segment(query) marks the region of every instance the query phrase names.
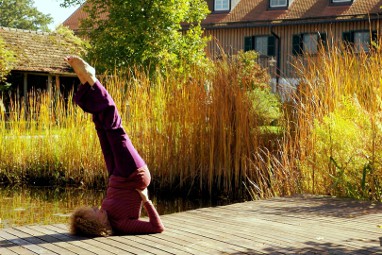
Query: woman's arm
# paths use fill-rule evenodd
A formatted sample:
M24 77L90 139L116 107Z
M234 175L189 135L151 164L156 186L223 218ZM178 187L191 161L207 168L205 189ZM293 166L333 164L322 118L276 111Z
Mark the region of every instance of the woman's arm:
M148 191L146 187L144 190L137 189L137 191L140 195L142 200L143 205L149 217L149 221L144 221L137 219L127 219L118 223L117 230L123 233L130 234L139 234L156 233L160 233L164 231L164 226L161 220L157 211L152 203L148 197Z
M157 211L150 200L147 200L143 205L149 217L149 221L145 221L138 219L127 219L118 222L116 226L112 226L119 232L126 234L141 234L160 233L164 231L164 226L161 220Z

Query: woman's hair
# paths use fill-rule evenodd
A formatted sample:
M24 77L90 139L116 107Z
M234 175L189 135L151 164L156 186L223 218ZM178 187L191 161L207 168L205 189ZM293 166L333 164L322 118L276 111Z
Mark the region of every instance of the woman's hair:
M108 236L112 234L112 230L110 225L103 223L95 216L93 208L89 207L81 207L76 209L73 213L70 218L70 233L74 235L83 236L99 237L100 236Z

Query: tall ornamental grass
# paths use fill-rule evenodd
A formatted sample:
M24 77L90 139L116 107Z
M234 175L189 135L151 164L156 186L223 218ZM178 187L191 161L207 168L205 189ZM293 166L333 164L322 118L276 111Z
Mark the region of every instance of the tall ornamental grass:
M301 81L294 94L282 104L269 90L269 79L264 70L242 55L234 59L222 59L209 68L192 70L184 77L163 69L154 76L148 77L145 71L134 69L104 77L102 81L114 98L123 120L123 124L135 146L147 162L153 177L151 188L173 195L192 192L235 197L249 194L253 199L302 193L326 194L364 199L381 200L382 154L382 76L382 48L376 45L368 51L355 52L352 48L345 46L331 46L327 49L321 49L318 54L297 59L295 66ZM66 102L59 96L33 93L25 100L12 100L9 117L2 116L0 124L0 177L3 182L14 183L35 183L41 185L81 185L87 187L104 187L107 177L101 151L90 115L85 113L70 101Z
M153 176L152 187L167 192L207 192L211 195L224 194L234 197L241 196L249 190L254 196L266 196L278 193L279 177L284 175L275 170L270 169L267 157L274 152L277 144L278 133L267 129L269 118L265 117L264 106L261 114L255 109L259 102L254 102L254 90L260 91L276 102L276 97L271 95L267 85L269 77L262 68L240 59L223 59L207 70L194 69L185 76L173 75L168 70L166 75L148 77L144 71L135 69L105 77L101 80L114 98L123 120L123 124L133 143L148 164ZM53 96L53 102L47 94L34 93L29 95L26 108L22 100L13 100L8 118L2 117L0 132L0 175L2 180L14 183L35 182L41 179L42 184L71 184L91 187L105 185L107 177L104 163L90 115L85 113L71 102L65 102L60 96ZM278 110L280 103L271 103L273 115Z
M295 130L296 134L289 144L294 144L294 147L287 148L286 153L296 154L296 161L289 161L291 166L301 174L299 185L300 191L322 194L381 200L382 154L382 71L382 50L380 46L375 45L368 52L362 51L356 52L351 48L346 46L332 47L326 50L322 49L318 55L309 57L305 56L305 60L298 62L296 66L302 79L295 96L294 118L297 124L290 130Z

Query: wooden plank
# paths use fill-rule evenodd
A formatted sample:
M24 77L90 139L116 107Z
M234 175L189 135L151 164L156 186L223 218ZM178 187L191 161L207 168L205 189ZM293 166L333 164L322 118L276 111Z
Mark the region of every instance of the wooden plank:
M265 245L277 246L277 244L273 241L253 237L254 240L250 240L236 236L230 231L221 232L222 229L216 226L215 226L211 230L211 226L208 226L208 224L198 223L196 225L192 224L188 224L188 222L181 221L177 222L176 219L172 219L171 223L169 223L171 227L176 227L180 228L183 227L186 232L201 236L202 238L214 240L219 242L219 247L225 250L228 248L234 252L243 252L249 249L254 250L261 253ZM280 246L279 249L283 249Z
M180 245L173 242L171 242L158 238L155 237L161 235L141 235L139 236L129 236L129 239L140 243L146 245L150 245L150 246L173 254L182 255L187 255L194 254L190 252L185 250L183 246Z
M212 253L212 251L216 253L216 249L211 249L207 246L203 245L202 243L198 243L194 242L194 240L187 239L184 235L180 235L175 233L170 229L169 231L165 231L159 235L155 235L154 237L158 239L159 239L182 246L185 251L191 253L189 254L208 255Z
M364 202L329 198L325 197L295 197L291 198L275 198L267 200L254 201L210 208L205 208L161 216L166 229L162 234L117 236L94 238L85 238L69 235L67 225L59 224L40 226L26 226L0 230L0 254L77 254L81 255L92 254L137 254L142 255L156 254L160 255L175 254L183 255L196 254L201 255L230 254L381 254L382 230L376 226L382 223L382 203L371 204ZM344 213L348 208L353 211Z
M49 235L45 235L40 232L39 232L37 228L33 228L27 226L21 227L14 228L21 231L30 236L31 237L27 237L30 241L32 236L33 237L40 241L36 242L36 244L41 244L41 246L45 247L50 250L54 251L59 254L63 254L74 255L77 253L71 251L73 247L70 245L64 242L60 242L60 240Z
M127 245L126 244L122 242L118 242L118 239L116 238L113 239L113 237L109 237L105 238L99 238L99 240L97 241L103 242L109 244L111 244L124 250L124 254L143 254L141 255L147 254L151 254L149 253L135 248L135 247Z
M81 248L80 242L73 242L76 240L81 240L81 238L79 237L73 238L69 238L65 235L61 233L48 229L47 226L27 226L34 229L33 230L37 231L43 234L45 239L49 239L46 241L50 241L55 242L62 247L70 250L78 254L85 255L89 255L94 254L86 249L82 247Z
M151 254L153 253L149 253L145 247L139 244L136 244L132 242L127 242L123 237L117 236L112 236L110 237L105 237L109 240L111 240L110 242L103 240L102 242L104 243L113 244L121 248L125 249L125 251L135 254ZM56 230L61 231L64 233L68 232L67 231L67 227L63 224L56 224L52 226L49 227L54 227ZM98 242L104 238L97 238ZM73 238L72 235L71 238Z
M12 250L7 248L8 247L12 248L13 246L14 248L14 244L11 242L3 238L0 238L0 254L3 255L15 255L20 254L13 251Z
M183 230L178 229L168 225L166 231L157 236L158 238L162 238L170 241L179 243L179 244L183 245L184 249L191 253L198 254L215 254L219 252L227 251L221 248L221 244L219 241L211 240L206 239L201 237L200 235L196 235L192 233L189 233Z
M31 235L31 231L24 227L16 227L18 228L14 228L6 230L7 232L16 236L30 243L47 250L47 251L40 254L60 254L65 253L69 255L71 255L76 254L66 249L62 249L62 248L53 244L54 243L47 242L34 236L37 233L33 230Z
M196 223L210 220L213 216L213 215L207 215L203 220L196 218L193 219L190 215L185 216L187 217L183 217L186 219L185 221L189 220L189 222L181 222L180 225L184 225ZM288 237L288 232L290 237L290 233L296 234L295 231L291 232L290 231L292 230L288 230L284 232L286 237L287 235ZM279 226L276 226L274 230L277 234L277 230L279 232L280 227L283 227L280 222ZM306 233L302 233L295 241L296 241L304 237L306 237ZM191 211L186 213L192 214L197 213L198 210L194 211ZM263 228L268 228L269 222L268 224L264 224ZM219 232L224 232L224 229L219 229ZM367 254L369 254L369 251L364 251L363 253ZM346 243L347 246L352 246L352 244ZM311 235L310 240L314 240L314 236L313 238ZM207 209L203 209L203 213L207 211ZM224 225L226 221L221 221L223 225ZM229 228L225 225L224 227L225 229ZM234 230L230 229L229 232L234 232L232 231ZM219 215L216 211L215 215ZM314 222L310 222L310 224L314 224ZM365 244L363 241L362 246ZM362 253L363 252L357 251L360 252L362 255ZM248 223L248 220L245 222ZM274 236L276 235L271 234ZM288 226L288 224L285 225ZM219 221L218 219L217 222Z
M94 253L95 254L101 254L99 255L108 254L120 254L125 253L127 254L129 252L120 249L116 247L111 246L101 242L98 242L97 239L93 238L82 238L82 240L80 241L72 241L69 243L75 243L79 246L88 250ZM56 225L50 225L46 227L48 228L55 231L56 231L65 235L70 238L75 238L68 233L67 230L64 230Z
M248 250L244 248L236 246L236 245L229 243L225 240L220 238L220 236L216 235L207 235L197 230L194 231L185 226L177 224L173 222L167 222L169 227L168 231L177 235L185 237L191 243L196 246L207 247L210 254L222 254L220 253L229 254L233 254L242 253ZM255 243L251 248L251 249L256 247Z
M22 239L21 239L14 235L10 234L3 230L1 230L0 233L0 237L18 246L10 247L9 249L17 253L18 254L27 254L25 255L34 254L42 254L40 253L44 250L39 247L34 245Z
M265 225L264 223L264 227L268 227L274 225L274 230L282 230L283 226L284 228L287 227L288 229L288 225L292 225L294 229L293 234L296 234L296 230L300 229L301 227L301 221L298 222L298 224L294 224L293 222L289 221L285 221L285 219L284 218L284 222L277 222L272 221ZM323 228L328 225L322 224L316 224L313 219L313 221L307 223L311 225L309 226L302 226L305 230L305 232L303 233L301 233L301 237L306 237L306 228L310 227L316 225L315 227ZM248 224L255 220L258 224L259 219L254 219L257 217L250 217L252 218L251 220L246 222L248 226ZM210 215L205 215L206 218L213 218L213 215L212 215L208 214ZM187 217L187 219L192 219L191 215ZM350 229L351 232L354 232L354 229ZM332 225L328 226L333 229L333 227ZM194 211L190 213L197 213ZM291 231L287 229L287 233L288 232ZM263 219L263 221L266 221L266 219ZM287 225L285 222L288 222ZM206 212L205 210L204 213Z

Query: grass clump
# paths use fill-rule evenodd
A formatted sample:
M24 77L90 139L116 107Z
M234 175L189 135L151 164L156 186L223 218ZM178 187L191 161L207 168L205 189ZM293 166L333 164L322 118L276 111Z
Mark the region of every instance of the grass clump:
M234 60L226 58L203 70L195 68L188 73L186 78L173 75L170 71L165 75L148 76L146 72L138 69L120 70L117 75L105 76L102 82L114 98L123 120L123 124L136 148L146 161L153 175L153 188L165 191L198 194L221 195L238 198L247 192L242 183L249 180L259 183L270 174L269 169L253 164L262 151L271 151L269 140L274 139L261 129L265 114L257 110L254 104L260 97L254 97L258 93L271 93L265 88L269 78L264 69L259 68L254 59L247 61L250 56L244 54ZM59 96L54 96L52 102L47 94L34 93L29 95L26 106L22 100L14 99L11 104L9 117L1 119L0 136L0 175L4 182L19 183L32 183L41 178L41 182L57 185L82 185L88 187L97 187L105 184L107 177L102 156L90 115L84 113L70 101L66 102ZM264 194L270 193L272 188L267 184Z
M381 48L374 48L367 52L354 52L349 48L342 46L333 46L327 51L322 51L315 57L307 58L307 62L301 62L297 65L302 81L295 96L296 118L296 134L294 138L299 152L296 163L296 169L301 172L301 191L322 194L326 194L356 198L381 200L381 185L379 181L382 169L380 158L382 151L382 129L381 100L382 92L380 84L382 80L381 67Z

